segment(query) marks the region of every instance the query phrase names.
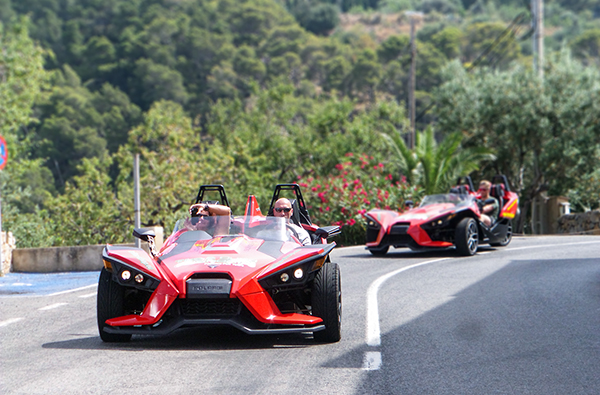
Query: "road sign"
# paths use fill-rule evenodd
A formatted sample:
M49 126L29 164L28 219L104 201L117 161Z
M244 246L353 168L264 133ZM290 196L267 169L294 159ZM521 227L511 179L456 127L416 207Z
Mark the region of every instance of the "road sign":
M1 170L5 167L8 157L8 151L5 139L1 136L0 137L0 170Z

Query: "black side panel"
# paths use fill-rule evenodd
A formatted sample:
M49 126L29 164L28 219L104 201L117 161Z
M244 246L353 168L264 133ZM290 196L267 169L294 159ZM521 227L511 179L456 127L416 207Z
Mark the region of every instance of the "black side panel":
M284 242L280 241L264 241L260 247L259 246L258 251L274 258L279 258L282 254L281 249L283 245Z

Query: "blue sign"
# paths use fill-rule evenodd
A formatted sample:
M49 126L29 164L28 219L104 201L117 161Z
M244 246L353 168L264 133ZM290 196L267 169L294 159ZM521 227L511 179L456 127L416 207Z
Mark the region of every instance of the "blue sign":
M8 151L5 139L1 136L0 137L0 170L1 170L5 167L8 157Z

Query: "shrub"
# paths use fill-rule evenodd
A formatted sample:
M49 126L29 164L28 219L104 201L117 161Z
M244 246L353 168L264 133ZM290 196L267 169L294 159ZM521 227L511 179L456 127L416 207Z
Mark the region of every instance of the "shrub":
M342 227L342 234L336 241L342 245L351 245L364 244L366 231L365 213L372 208L376 208L403 211L405 200L419 200L422 195L421 187L408 185L404 176L400 177L387 171L384 164L365 154L356 155L348 152L346 161L337 165L335 171L331 174L324 176L317 175L299 178L298 182L304 192L306 202L313 221L321 226L332 225L338 225Z

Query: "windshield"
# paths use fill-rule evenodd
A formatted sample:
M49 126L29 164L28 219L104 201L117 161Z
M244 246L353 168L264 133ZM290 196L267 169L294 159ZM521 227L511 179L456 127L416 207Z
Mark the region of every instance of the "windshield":
M292 236L294 231L287 225L287 221L284 217L262 216L253 216L245 217L231 217L229 235L245 235L252 238L273 241L296 241ZM177 221L174 227L172 235L179 237L184 233L192 231L196 233L197 240L213 238L215 227L218 217L187 217Z
M475 198L471 195L463 194L438 194L436 195L431 195L425 196L419 206L420 207L424 207L435 204L450 204L458 207L470 205Z

